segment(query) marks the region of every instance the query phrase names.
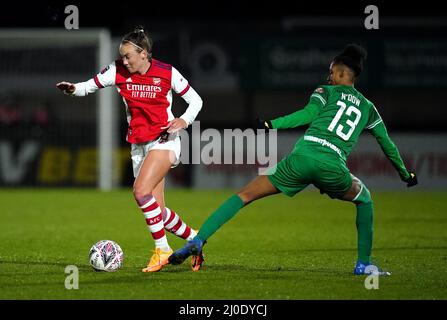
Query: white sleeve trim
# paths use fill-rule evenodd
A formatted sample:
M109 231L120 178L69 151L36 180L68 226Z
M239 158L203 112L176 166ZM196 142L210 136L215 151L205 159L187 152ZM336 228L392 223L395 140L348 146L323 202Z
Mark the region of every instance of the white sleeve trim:
M352 202L356 201L358 197L359 197L363 190L363 183L361 183L361 187L359 192L358 193L354 198L352 201Z
M188 86L188 82L179 72L176 68L172 67L171 86L174 91L179 94L183 92L187 87Z
M310 96L313 97L315 97L319 99L320 99L320 101L324 104L322 105L326 105L326 100L320 95L316 93L314 93Z
M189 105L187 109L182 116L179 117L184 120L185 120L188 125L188 126L192 124L197 116L202 107L203 103L202 99L201 98L197 92L191 87L190 86L186 93L182 95L182 97L188 104Z
M374 104L371 103L371 104L374 109L374 110L377 114L379 118L370 125L365 128L367 129L371 129L375 127L375 126L381 122L382 122L382 119L377 109Z
M371 129L375 127L375 126L381 122L382 122L382 119L381 118L377 120L369 126L365 128L370 129Z

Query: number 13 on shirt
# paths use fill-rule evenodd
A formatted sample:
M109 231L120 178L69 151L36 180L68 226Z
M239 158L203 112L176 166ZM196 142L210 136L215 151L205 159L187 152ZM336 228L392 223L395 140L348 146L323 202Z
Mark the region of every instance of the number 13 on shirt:
M336 134L346 141L349 140L350 136L351 136L360 120L361 116L361 111L353 106L349 106L346 111L347 104L341 101L337 101L337 105L341 107L330 124L328 130L332 133L337 125ZM349 131L345 134L343 132L344 126L341 124L337 124L344 113L348 116L355 112L356 117L353 121L349 119L346 120L346 124L350 127Z

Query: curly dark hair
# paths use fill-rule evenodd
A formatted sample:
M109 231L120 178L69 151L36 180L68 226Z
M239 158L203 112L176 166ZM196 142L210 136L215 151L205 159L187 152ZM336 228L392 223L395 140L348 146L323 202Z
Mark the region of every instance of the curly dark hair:
M333 60L333 64L342 64L350 68L354 73L355 77L359 76L363 70L363 62L367 57L367 52L362 46L355 44L348 44L341 53L336 56Z

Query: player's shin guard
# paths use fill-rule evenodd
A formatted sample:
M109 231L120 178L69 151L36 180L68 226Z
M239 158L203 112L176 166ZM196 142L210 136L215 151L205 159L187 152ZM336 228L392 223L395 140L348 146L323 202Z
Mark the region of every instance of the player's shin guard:
M145 217L148 229L150 232L155 243L156 248L160 248L165 251L169 251L170 250L164 230L164 226L161 209L155 199L152 195L148 195L137 199L136 200Z
M369 264L371 255L373 235L373 204L370 193L366 187L362 182L362 187L358 195L354 198L353 202L356 204L357 212L356 222L358 237L358 261L359 261L365 264Z
M166 207L163 211L162 215L165 229L184 239L188 241L193 239L197 233L192 229L182 220L178 214Z
M244 205L243 200L236 194L231 197L225 202L213 213L209 217L204 223L201 228L197 236L202 240L205 241L221 227L225 223L233 217Z

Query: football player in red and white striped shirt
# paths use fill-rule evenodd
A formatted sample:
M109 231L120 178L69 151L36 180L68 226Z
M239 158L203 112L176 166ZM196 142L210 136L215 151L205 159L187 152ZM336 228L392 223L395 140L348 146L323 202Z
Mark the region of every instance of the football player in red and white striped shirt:
M114 61L93 78L87 81L75 84L63 81L57 84L57 88L70 96L85 96L99 89L110 86L115 86L122 97L126 109L128 125L127 140L131 145L131 155L135 179L133 191L137 203L143 213L149 230L155 242L155 250L143 272L152 272L159 271L168 262L168 258L172 252L165 234L165 229L187 240L192 239L197 233L183 221L177 213L165 206L164 197L164 189L165 177L171 167L175 167L180 162L180 139L178 134L179 130L187 128L194 120L201 109L203 103L201 98L184 77L172 66L152 58L152 40L146 33L143 27L138 26L134 31L125 35L120 44L120 50L121 59ZM188 104L188 108L179 118L175 118L171 110L172 102L172 90L181 96ZM199 270L203 261L201 254L192 258L193 270Z

